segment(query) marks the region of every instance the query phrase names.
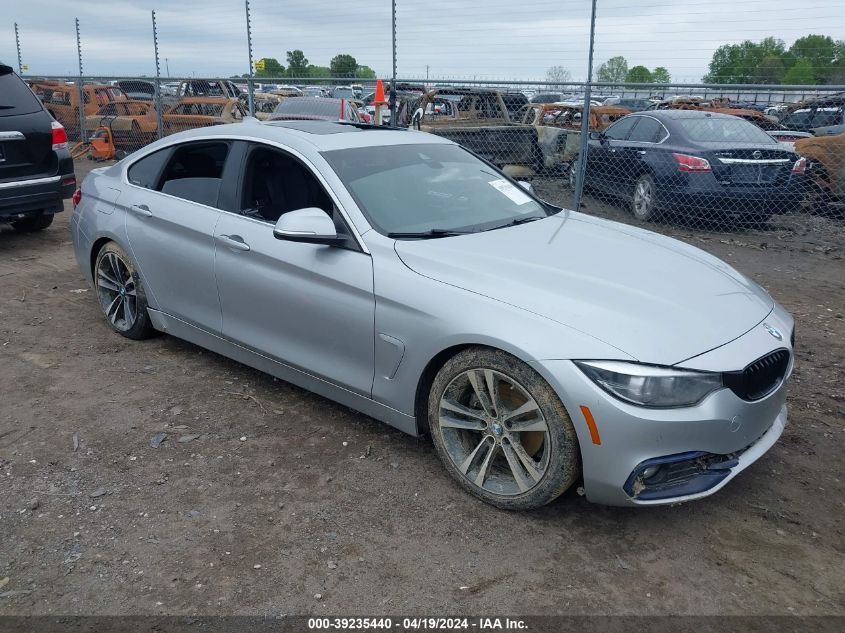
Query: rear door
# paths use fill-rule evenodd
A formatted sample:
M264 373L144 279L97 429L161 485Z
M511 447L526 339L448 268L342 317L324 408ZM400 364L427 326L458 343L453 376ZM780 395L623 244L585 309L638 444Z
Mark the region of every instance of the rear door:
M640 175L649 171L649 161L655 161L655 152L660 151L658 143L668 137L668 133L660 122L656 118L646 115L636 116L637 124L629 133L625 144L618 148L614 159L618 162L616 173L618 189L627 194L633 192L634 184Z
M0 182L54 175L58 167L57 157L52 149L52 137L51 118L30 88L8 66L0 66Z
M147 287L159 309L168 314L210 332L219 333L221 321L219 301L214 276L214 229L221 215L217 205L227 160L239 161L234 157L236 142L222 140L184 143L149 155L129 167L127 174L130 184L120 196L120 205L125 211L127 233L132 254Z
M619 151L624 149L626 140L630 132L636 124L638 117L634 116L627 116L613 124L604 131L602 140L598 141L589 140L586 184L597 188L609 193L617 193L621 190L619 185L621 164Z

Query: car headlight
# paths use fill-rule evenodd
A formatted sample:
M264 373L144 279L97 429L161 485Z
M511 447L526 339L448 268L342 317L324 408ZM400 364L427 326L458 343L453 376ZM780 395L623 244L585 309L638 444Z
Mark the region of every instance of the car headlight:
M667 408L691 406L697 404L712 392L723 387L722 375L718 373L701 372L618 361L574 361L580 370L604 390L623 401L640 406L656 408Z

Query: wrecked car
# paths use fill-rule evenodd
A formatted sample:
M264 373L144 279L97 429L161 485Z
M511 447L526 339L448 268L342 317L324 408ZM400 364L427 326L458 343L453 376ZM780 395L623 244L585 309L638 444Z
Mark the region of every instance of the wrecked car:
M809 161L808 173L814 186L810 196L810 202L816 212L826 212L837 206L840 214L845 212L845 132L835 135L830 135L799 139L794 142L794 151Z
M135 149L153 141L157 134L158 128L155 108L148 101L125 101L105 104L94 114L86 117L86 128L89 132L94 130L98 127L108 127L111 131L113 140L116 145L129 147Z
M845 132L845 93L839 93L805 101L791 107L780 120L779 127L791 130L809 132L817 136L824 135L836 135Z
M543 169L554 170L563 167L571 162L579 151L581 140L581 125L583 106L559 104L530 104L521 110L516 120L521 123L531 125L536 129L538 144L542 153ZM589 131L602 131L614 122L630 113L627 108L615 106L592 106L589 112Z
M511 121L507 109L500 92L488 89L462 88L440 88L425 93L416 100L410 100L401 104L397 118L397 125L407 126L453 140L501 168L511 177L532 177L543 168L543 158L537 142L537 133L534 126Z
M67 83L63 81L50 80L29 82L30 87L43 103L50 115L65 127L70 139L80 140L80 116L79 89L77 85ZM84 115L92 115L103 105L108 103L126 101L127 97L119 87L103 84L83 84ZM90 130L86 129L86 133L94 130Z
M239 100L235 98L228 99L219 97L197 97L193 98L183 98L170 110L162 116L163 121L164 133L169 134L189 129L237 122L242 120L245 115L245 111Z

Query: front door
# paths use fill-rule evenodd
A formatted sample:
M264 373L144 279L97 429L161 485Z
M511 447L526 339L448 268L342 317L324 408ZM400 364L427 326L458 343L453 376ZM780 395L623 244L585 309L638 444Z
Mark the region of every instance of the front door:
M347 231L333 200L309 167L291 155L274 148L254 144L248 154L238 193L240 213L223 213L214 233L216 245L215 270L222 312L223 334L232 341L272 358L369 397L372 387L374 355L374 302L372 262L369 255L361 251L350 237L348 247L328 246L277 240L272 233L275 223L282 213L305 207L319 207L332 214L339 232Z

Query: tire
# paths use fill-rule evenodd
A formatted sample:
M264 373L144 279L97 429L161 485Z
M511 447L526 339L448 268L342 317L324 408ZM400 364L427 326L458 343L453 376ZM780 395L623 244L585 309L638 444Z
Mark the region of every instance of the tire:
M657 190L653 179L650 174L643 174L637 179L632 194L631 205L630 209L634 217L642 221L653 221L659 218L659 212L657 208Z
M102 247L97 256L94 267L94 280L99 302L107 322L114 331L132 340L142 340L154 336L155 332L147 311L148 304L142 282L134 265L127 253L117 243L109 242Z
M548 504L568 489L580 475L580 456L576 433L570 418L556 393L538 373L518 359L502 351L483 347L474 347L461 352L447 361L436 375L429 393L428 420L435 449L450 476L469 493L490 504L505 510L532 510ZM490 405L491 382L498 397L495 405ZM524 409L522 414L512 415L518 409Z
M25 218L11 222L14 229L20 232L35 232L43 230L50 226L53 222L54 216L52 213L41 213L41 214Z

